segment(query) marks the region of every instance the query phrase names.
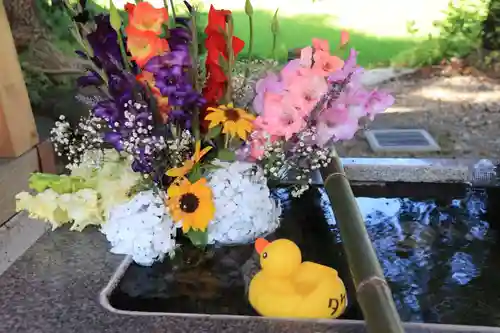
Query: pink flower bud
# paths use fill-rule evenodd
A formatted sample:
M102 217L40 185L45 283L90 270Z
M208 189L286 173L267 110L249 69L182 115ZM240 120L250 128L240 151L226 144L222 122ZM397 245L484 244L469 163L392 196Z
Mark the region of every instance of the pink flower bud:
M349 41L350 36L348 31L342 30L341 33L340 42L340 46L345 46Z

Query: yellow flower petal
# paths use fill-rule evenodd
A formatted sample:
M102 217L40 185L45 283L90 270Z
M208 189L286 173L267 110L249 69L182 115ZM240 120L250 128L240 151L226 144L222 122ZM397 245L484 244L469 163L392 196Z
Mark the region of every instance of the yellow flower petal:
M211 189L207 185L206 178L202 178L195 183L191 185L190 190L191 191L196 193L200 198L204 198L211 199L212 197L212 193Z
M224 121L225 119L225 117L223 113L221 112L210 112L205 118L205 120L219 123Z
M208 225L214 216L215 209L212 196L211 188L207 184L207 180L202 178L193 184L185 178L178 184L172 185L172 190L168 188L169 196L169 200L168 205L170 214L173 220L177 222L182 222L183 232L188 232L191 228L205 230ZM185 211L181 205L181 201L186 194L195 195L199 202L193 211ZM175 194L175 196L170 196L170 194Z
M247 138L247 132L242 126L238 126L240 127L237 127L237 134L241 139L245 141Z
M167 189L167 193L168 197L172 198L176 197L180 195L181 191L179 186L172 185Z
M205 156L212 148L212 146L208 146L206 147L200 152L198 158L197 156L196 162L199 162L203 156Z
M189 223L185 220L182 223L182 227L183 233L188 233L191 228L191 224Z
M176 168L169 169L166 173L167 176L174 177L180 177L184 176L193 168L194 164L191 160L189 160L184 162L183 166Z

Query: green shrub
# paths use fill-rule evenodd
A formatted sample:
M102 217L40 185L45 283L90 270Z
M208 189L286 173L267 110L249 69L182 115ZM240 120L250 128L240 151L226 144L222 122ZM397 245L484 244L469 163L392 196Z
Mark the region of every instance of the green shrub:
M456 0L449 2L444 19L433 23L438 32L435 36L430 33L427 39L419 44L414 48L403 52L394 59L393 63L411 67L415 67L435 64L440 62L444 59L449 59L455 57L462 57L466 56L476 49L480 48L482 35L483 22L487 15L488 0ZM407 30L412 33L419 31L410 23Z

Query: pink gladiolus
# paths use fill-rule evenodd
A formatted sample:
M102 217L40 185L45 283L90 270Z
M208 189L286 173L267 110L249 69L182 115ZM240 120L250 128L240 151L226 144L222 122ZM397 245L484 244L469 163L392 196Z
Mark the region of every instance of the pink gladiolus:
M348 59L345 62L343 66L340 70L335 71L329 75L328 80L330 83L343 81L351 74L357 73L361 73L362 68L357 66L357 52L353 49L351 49Z
M253 102L253 108L256 113L259 114L263 112L265 95L269 92L277 94L281 93L283 90L283 83L279 79L277 75L273 73L269 73L265 78L258 81L256 85L256 95Z
M290 108L284 109L282 105L282 108L278 110L270 112L266 112L263 116L259 116L254 122L254 125L258 128L260 128L272 136L283 137L288 140L293 134L297 133L305 127L306 122L297 110Z
M300 65L303 67L309 68L312 66L313 50L311 47L306 47L301 50L300 61Z
M344 61L338 57L331 55L327 52L323 51L316 51L313 57L314 61L313 70L314 74L323 76L327 76L337 71L342 69L344 65Z
M369 116L370 120L374 120L375 115L384 112L388 108L394 104L395 100L393 96L385 92L382 92L377 90L373 90L368 96L367 101L365 104L366 111L368 116Z
M326 40L316 39L318 38L313 38L312 41L313 47L315 50L316 51L321 51L329 53L330 51L329 42Z
M348 31L342 30L341 32L340 41L340 45L341 47L346 45L349 42L350 36Z
M301 76L292 81L288 87L288 93L285 98L286 102L292 107L299 111L303 118L304 117L308 116L323 94L328 90L328 86L324 78L316 75L312 75L310 76Z
M367 114L362 105L339 104L332 108L325 110L321 113L317 127L317 142L321 147L331 141L347 140L352 139L359 128L359 119Z
M327 144L332 141L335 142L341 140L347 140L352 139L359 128L359 119L355 118L350 118L345 122L334 125L329 125L326 123L319 123L317 126L316 141L319 146L323 146Z
M281 77L285 84L293 80L299 76L307 76L311 74L311 69L313 57L312 58L313 51L311 47L307 47L301 50L301 55L300 59L296 59L289 61L287 65L281 70Z

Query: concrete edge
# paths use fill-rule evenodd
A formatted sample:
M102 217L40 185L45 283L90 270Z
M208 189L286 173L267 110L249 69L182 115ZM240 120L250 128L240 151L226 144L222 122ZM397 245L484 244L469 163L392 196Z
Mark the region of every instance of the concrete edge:
M287 322L302 322L314 324L328 324L337 327L345 325L353 326L351 325L364 326L364 322L356 320L330 319L319 319L315 320L307 319L285 318L274 318L254 316L232 315L217 315L201 314L179 313L155 312L145 312L121 310L112 306L110 302L109 297L117 286L128 268L133 262L131 256L126 256L113 274L108 283L102 290L99 295L99 302L104 309L113 313L122 315L147 317L148 316L173 317L201 319L218 320L237 320L260 321ZM416 331L470 333L500 333L500 328L479 326L448 325L444 324L436 324L414 323L404 322L405 331Z
M27 213L23 212L16 215L4 224L0 229L0 276L27 250L50 228L49 224L42 221L30 219Z

